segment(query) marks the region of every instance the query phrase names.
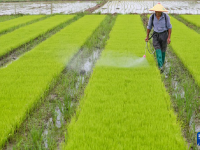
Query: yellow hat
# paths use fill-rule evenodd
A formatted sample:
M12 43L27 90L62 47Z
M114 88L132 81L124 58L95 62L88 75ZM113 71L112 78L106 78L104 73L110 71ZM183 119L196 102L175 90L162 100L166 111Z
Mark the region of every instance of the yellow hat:
M154 8L149 9L149 11L155 11L164 12L168 12L168 10L166 10L159 2L158 4L153 7Z

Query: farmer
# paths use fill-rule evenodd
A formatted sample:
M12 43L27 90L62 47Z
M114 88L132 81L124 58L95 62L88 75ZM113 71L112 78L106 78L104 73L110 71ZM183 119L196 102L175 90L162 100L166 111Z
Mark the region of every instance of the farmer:
M156 51L156 55L159 68L162 73L163 71L163 66L165 59L165 53L167 48L167 44L170 44L171 40L170 40L172 28L172 25L171 25L169 16L165 13L162 12L169 12L159 3L149 10L151 11L155 11L155 13L154 13L150 16L147 28L147 35L145 39L146 42L148 42L149 38L149 34L153 26L154 31L152 36L153 38L153 45Z

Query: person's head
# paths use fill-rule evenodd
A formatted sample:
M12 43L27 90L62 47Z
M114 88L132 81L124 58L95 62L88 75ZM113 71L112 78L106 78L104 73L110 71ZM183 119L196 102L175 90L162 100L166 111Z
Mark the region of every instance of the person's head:
M163 13L159 11L155 11L156 16L161 16L162 14Z

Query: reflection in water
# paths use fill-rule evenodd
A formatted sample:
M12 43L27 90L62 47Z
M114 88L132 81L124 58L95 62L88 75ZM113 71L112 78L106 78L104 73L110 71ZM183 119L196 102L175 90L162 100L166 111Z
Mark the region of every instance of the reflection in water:
M9 3L0 3L0 15L4 15L19 14L53 14L58 13L69 14L78 12L82 12L89 8L96 6L97 2L93 1L83 2L75 1L77 2L27 2Z
M102 7L96 10L94 13L100 12L103 13L119 13L123 14L132 13L140 13L138 14L147 13L152 13L151 11L147 11L151 8L159 2L161 2L160 1L109 1ZM162 5L168 10L169 10L169 13L174 14L172 13L179 14L200 14L200 1L161 1Z

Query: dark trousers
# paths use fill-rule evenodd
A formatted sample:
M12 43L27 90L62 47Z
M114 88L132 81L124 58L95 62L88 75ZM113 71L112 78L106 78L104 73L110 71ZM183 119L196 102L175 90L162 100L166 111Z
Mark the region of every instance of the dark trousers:
M163 66L165 59L165 54L167 47L167 43L168 33L166 30L165 32L159 33L154 32L153 37L153 45L156 51L156 55L159 68L161 68Z
M155 32L153 36L153 45L155 49L155 50L159 49L163 52L166 52L167 47L167 43L168 33L167 31L161 33L157 33Z

